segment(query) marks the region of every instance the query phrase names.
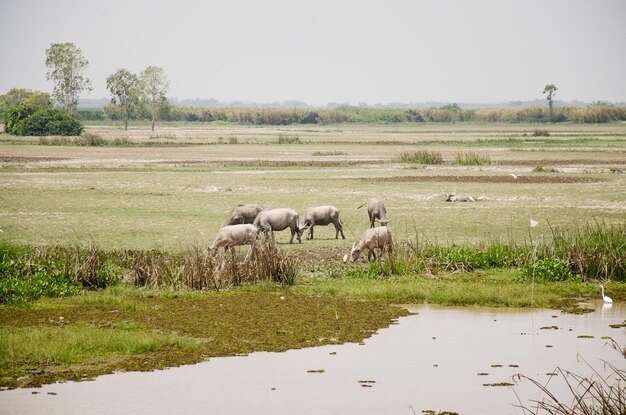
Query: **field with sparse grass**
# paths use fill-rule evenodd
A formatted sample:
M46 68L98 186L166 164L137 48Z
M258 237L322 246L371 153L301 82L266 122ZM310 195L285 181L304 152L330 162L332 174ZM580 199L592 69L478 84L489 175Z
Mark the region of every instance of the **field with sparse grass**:
M419 233L430 240L475 242L489 239L528 238L530 217L542 224L532 232L539 238L550 233L547 224L561 227L591 220L613 223L623 220L626 210L626 124L588 125L545 125L550 137L531 137L535 125L470 124L377 126L339 125L312 128L299 126L275 127L167 124L152 134L142 125L125 132L111 125L87 125L87 134L101 136L104 141L126 143L97 146L40 144L38 139L0 135L0 226L4 242L28 244L68 243L91 240L105 248L152 248L184 251L188 246L209 244L233 206L239 203L258 203L267 207L291 206L303 214L305 207L331 203L339 208L350 240L358 238L367 227L366 212L355 208L373 196L385 201L395 237L406 238ZM293 248L298 249L350 245L350 241L332 241L333 230L321 228L317 234L320 239ZM482 200L471 204L444 204L443 191L467 194ZM403 162L402 155L437 155L442 164L422 164L415 160ZM459 155L471 155L472 160L489 160L489 163L458 163ZM287 140L300 144L279 144L280 139ZM287 241L287 235L279 235L279 242Z

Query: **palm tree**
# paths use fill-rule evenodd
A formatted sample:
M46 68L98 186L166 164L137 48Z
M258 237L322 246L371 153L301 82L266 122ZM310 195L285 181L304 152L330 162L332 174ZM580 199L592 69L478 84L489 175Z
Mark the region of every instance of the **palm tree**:
M549 108L549 120L551 123L553 118L552 113L553 115L552 109L553 103L552 99L555 94L557 90L557 87L553 84L548 84L544 86L543 94L547 94L546 99L548 100Z

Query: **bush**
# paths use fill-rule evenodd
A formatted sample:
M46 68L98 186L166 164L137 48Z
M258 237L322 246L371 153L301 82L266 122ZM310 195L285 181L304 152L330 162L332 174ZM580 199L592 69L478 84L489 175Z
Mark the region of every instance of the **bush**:
M443 158L440 152L431 151L418 151L416 152L404 152L399 155L395 160L395 161L403 163L424 164L443 164Z
M9 108L6 114L5 121L5 132L9 134L20 135L20 131L22 130L22 126L26 119L27 119L39 109L36 106L28 103L20 103Z
M463 154L457 154L455 160L455 164L462 165L476 166L481 165L487 165L491 164L491 159L487 156L483 156L473 153L465 153Z
M532 133L532 136L534 137L547 136L545 137L550 136L550 134L548 130L544 129L534 129Z
M77 136L81 134L84 129L78 120L74 119L61 110L51 108L37 111L28 116L24 119L20 121L16 128L12 130L11 134L27 136L45 136L50 135L73 136Z
M286 134L279 134L278 140L278 144L302 144L301 140L300 139L297 135L294 135L290 136Z

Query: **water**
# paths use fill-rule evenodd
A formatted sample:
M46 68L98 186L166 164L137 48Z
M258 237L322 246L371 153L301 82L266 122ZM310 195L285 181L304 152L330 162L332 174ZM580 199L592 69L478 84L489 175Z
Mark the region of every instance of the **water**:
M541 398L540 391L527 381L508 387L486 387L485 383L512 382L513 374L522 373L543 383L550 381L550 389L563 394L566 390L559 378L548 376L557 366L579 374L591 374L588 364L604 373L602 359L624 369L626 361L600 337L610 336L622 346L626 345L626 329L610 328L608 324L618 324L626 320L626 306L617 303L608 309L597 303L595 312L579 316L548 310L522 310L428 306L407 306L415 315L401 318L397 324L380 331L361 345L328 346L277 353L262 352L240 357L215 358L203 363L153 372L135 372L101 376L96 381L48 385L37 389L21 389L0 392L0 414L176 414L421 414L423 409L455 411L461 414L520 414L516 394L529 406L529 400ZM556 325L559 329L540 329ZM595 338L578 338L581 334Z

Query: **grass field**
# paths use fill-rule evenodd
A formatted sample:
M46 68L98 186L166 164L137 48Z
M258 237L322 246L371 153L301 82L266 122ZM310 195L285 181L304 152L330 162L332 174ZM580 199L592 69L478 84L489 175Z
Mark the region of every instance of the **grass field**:
M153 134L143 125L133 125L128 133L113 125L87 125L87 133L101 137L109 146L40 145L39 139L0 136L0 229L3 242L29 244L71 243L93 241L104 248L154 248L177 251L210 243L232 207L239 203L258 203L267 207L291 206L302 214L307 206L331 204L340 208L348 241L334 241L334 229L318 228L315 239L292 248L349 247L368 226L366 211L355 208L373 196L385 201L395 239L404 239L418 235L431 241L468 242L512 238L519 241L551 235L547 225L566 226L588 221L622 222L626 216L626 123L601 125L539 125L461 124L360 126L356 125L265 127L183 124L163 125ZM397 162L399 154L419 151L440 152L444 164L430 165ZM469 194L482 200L472 203L444 203L441 191ZM469 154L490 162L482 165L459 165L454 161ZM531 137L535 128L548 129L550 137ZM301 144L278 144L281 137L297 137ZM529 219L539 220L540 226L529 230ZM285 232L278 237L279 242L289 241Z

